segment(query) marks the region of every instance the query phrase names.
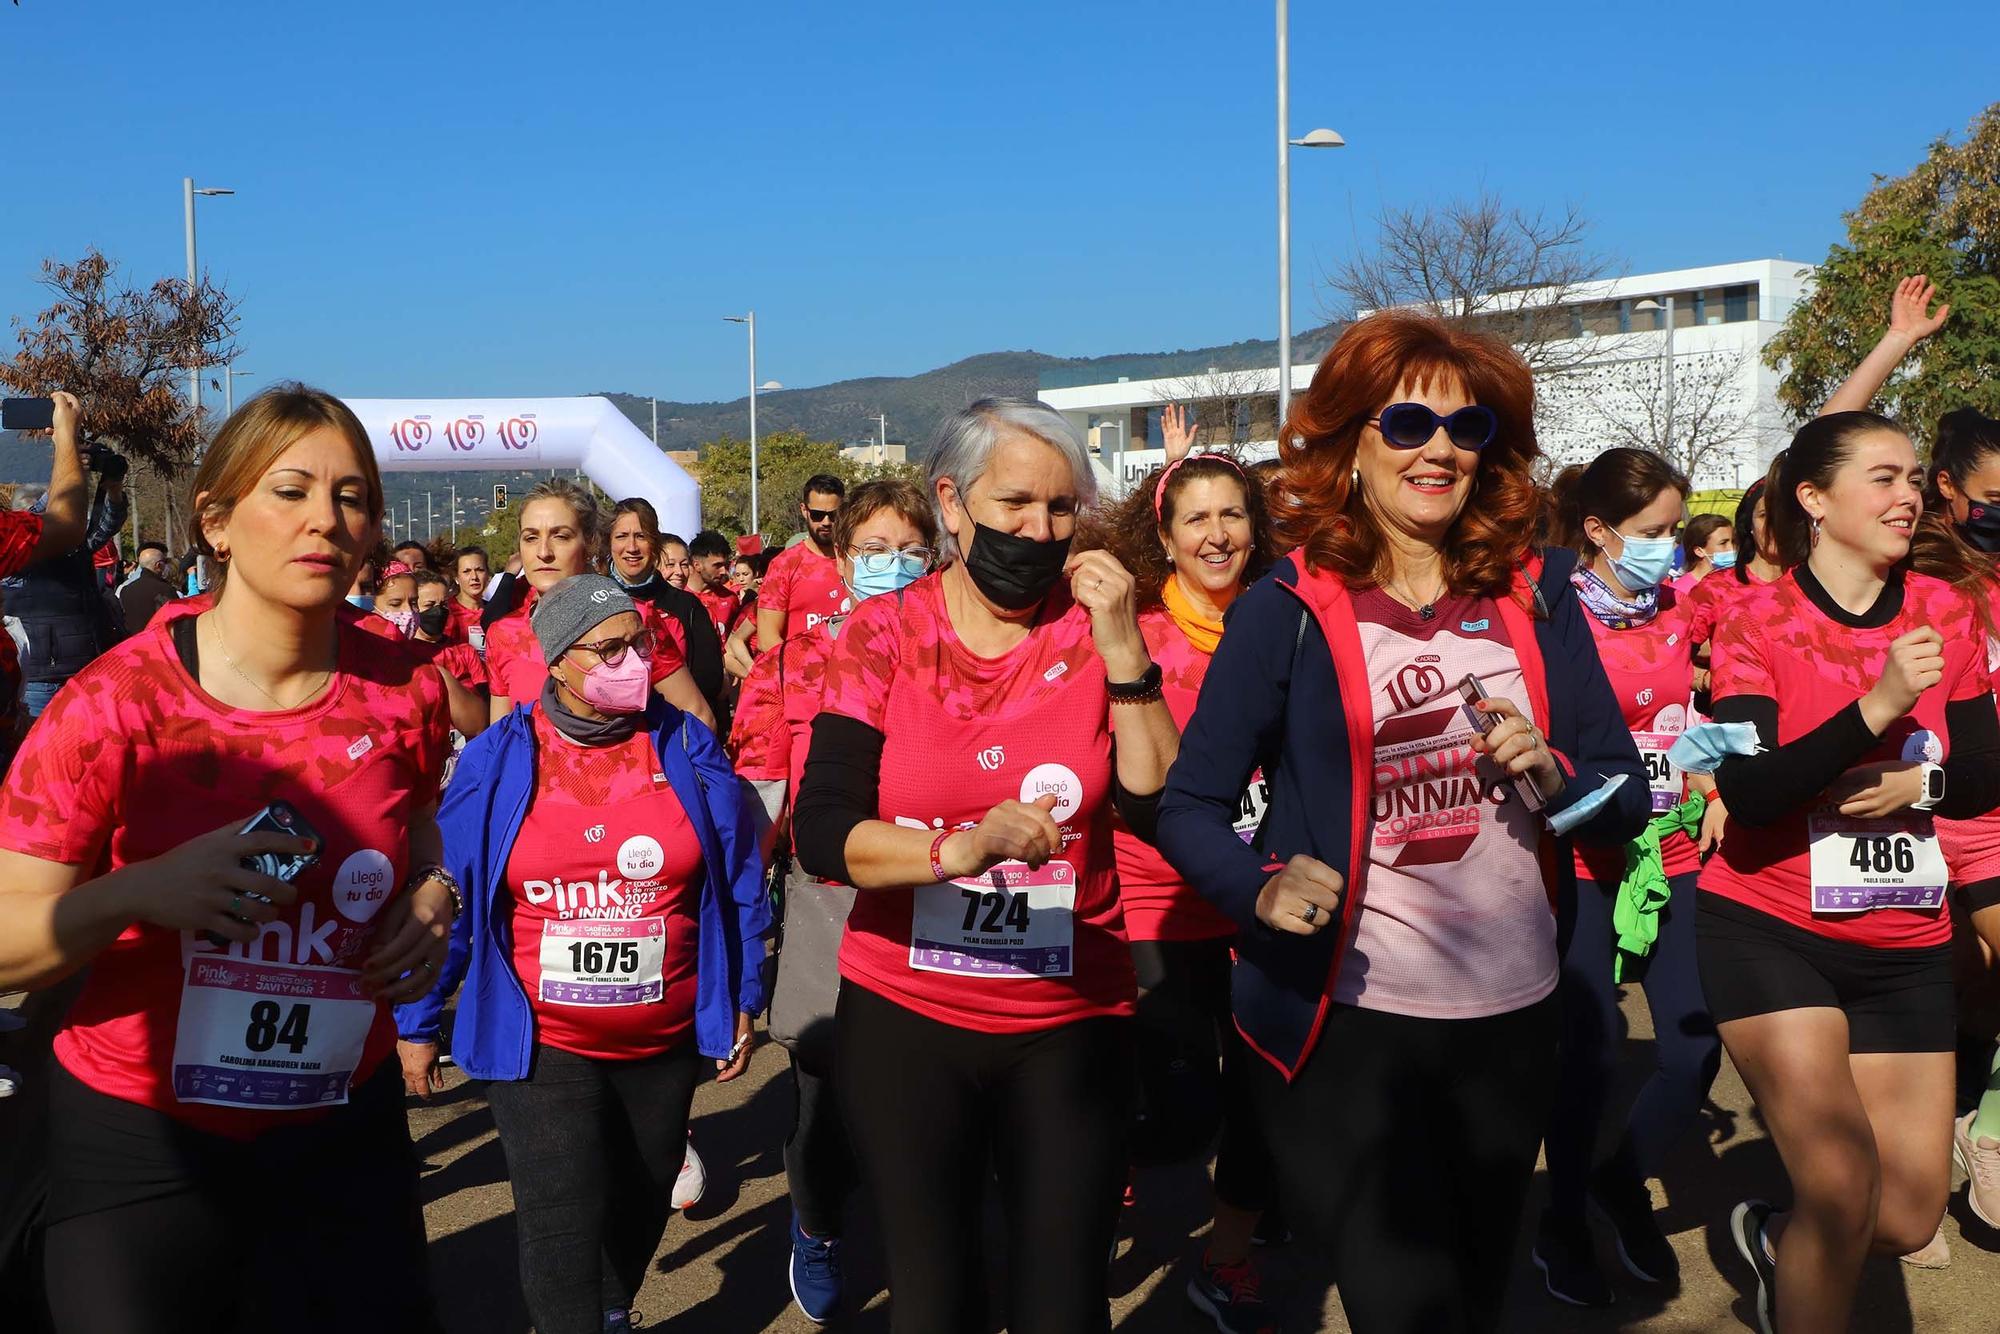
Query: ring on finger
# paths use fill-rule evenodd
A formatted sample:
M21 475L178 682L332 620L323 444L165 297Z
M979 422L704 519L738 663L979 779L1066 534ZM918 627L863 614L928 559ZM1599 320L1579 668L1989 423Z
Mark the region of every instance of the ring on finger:
M228 911L230 916L237 916L242 903L242 893L234 893Z
M1319 904L1309 902L1305 907L1301 915L1303 921L1310 926L1315 924L1319 913Z

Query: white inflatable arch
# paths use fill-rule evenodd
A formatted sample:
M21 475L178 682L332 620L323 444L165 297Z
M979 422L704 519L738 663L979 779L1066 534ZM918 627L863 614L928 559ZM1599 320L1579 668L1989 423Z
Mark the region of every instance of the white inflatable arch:
M700 528L700 487L605 397L494 399L344 399L368 431L379 465L385 471L493 470L580 470L614 500L643 496L655 506L663 530L690 537Z

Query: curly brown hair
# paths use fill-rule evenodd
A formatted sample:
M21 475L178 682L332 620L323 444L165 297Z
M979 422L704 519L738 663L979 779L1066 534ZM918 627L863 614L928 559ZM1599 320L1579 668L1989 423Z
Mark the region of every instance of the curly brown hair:
M1505 343L1415 312L1391 311L1370 316L1349 327L1326 354L1305 394L1294 400L1279 439L1281 471L1269 499L1274 535L1282 547L1299 550L1311 566L1328 570L1353 587L1379 587L1390 575L1390 553L1352 478L1363 428L1403 386L1419 389L1455 383L1475 402L1495 411L1499 430L1480 454L1472 497L1443 537L1441 570L1453 594L1503 595L1533 542L1542 502L1533 474L1540 452L1533 423L1533 374L1518 353Z
M1154 498L1169 467L1163 464L1135 482L1123 500L1091 511L1082 525L1075 544L1081 549L1103 548L1115 557L1134 577L1137 609L1144 611L1161 605L1164 586L1175 570L1164 539L1173 520L1179 496L1189 482L1205 478L1233 481L1242 488L1253 541L1242 579L1244 587L1261 577L1273 562L1273 541L1262 488L1249 478L1248 471L1226 452L1187 456L1169 477L1157 511Z

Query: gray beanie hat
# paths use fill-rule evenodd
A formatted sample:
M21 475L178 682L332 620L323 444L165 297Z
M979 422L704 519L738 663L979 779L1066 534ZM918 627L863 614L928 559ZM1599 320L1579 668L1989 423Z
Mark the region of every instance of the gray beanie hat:
M603 575L586 573L568 577L539 598L532 610L531 623L547 664L552 666L558 657L593 627L610 617L625 612L636 612L635 602L613 580Z

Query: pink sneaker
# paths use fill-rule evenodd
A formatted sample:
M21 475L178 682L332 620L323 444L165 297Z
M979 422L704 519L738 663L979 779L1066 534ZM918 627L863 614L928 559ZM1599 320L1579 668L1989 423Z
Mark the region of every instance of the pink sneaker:
M1974 1110L1954 1122L1954 1159L1968 1177L1967 1201L1974 1214L1989 1227L2000 1228L2000 1141L1982 1135L1975 1144L1970 1132L1975 1114Z

